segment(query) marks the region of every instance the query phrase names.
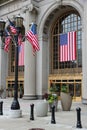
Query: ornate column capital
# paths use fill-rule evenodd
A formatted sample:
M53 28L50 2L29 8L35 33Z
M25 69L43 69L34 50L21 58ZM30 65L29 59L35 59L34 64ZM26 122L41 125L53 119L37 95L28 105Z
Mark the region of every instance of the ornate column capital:
M21 12L24 13L25 13L28 9L30 13L31 12L35 10L37 13L39 10L39 8L35 6L31 3L31 4L25 6L21 8Z

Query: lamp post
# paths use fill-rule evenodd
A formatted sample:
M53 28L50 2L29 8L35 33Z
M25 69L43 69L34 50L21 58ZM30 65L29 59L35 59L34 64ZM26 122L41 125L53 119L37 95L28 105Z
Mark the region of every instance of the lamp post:
M12 35L14 34L10 35L12 36L12 41L14 42L15 46L15 77L14 92L14 97L13 101L11 105L11 110L20 110L20 105L18 101L18 59L19 55L18 48L18 37L21 31L23 24L23 18L19 16L18 15L15 19L15 26L17 29L17 34ZM0 35L3 43L3 38L6 36L4 36L5 22L4 20L0 20ZM19 116L21 115L19 114L18 114Z

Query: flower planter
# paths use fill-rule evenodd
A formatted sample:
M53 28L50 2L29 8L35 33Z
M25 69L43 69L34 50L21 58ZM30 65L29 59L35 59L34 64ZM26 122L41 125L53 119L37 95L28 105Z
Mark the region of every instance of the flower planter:
M49 103L49 110L51 113L51 109L54 104L55 108L55 113L57 111L58 101L58 100L54 101L53 103Z
M67 93L61 92L61 102L62 110L65 111L70 111L70 110L72 103L72 95L71 97L70 93Z
M43 100L38 102L37 102L35 107L36 109L36 116L41 117L47 116L48 110L48 102Z

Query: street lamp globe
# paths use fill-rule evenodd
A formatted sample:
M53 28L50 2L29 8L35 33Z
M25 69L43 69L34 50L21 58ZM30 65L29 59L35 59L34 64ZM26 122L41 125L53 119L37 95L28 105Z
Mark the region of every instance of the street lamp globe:
M23 17L22 17L19 15L15 17L15 26L18 28L22 28L23 24Z

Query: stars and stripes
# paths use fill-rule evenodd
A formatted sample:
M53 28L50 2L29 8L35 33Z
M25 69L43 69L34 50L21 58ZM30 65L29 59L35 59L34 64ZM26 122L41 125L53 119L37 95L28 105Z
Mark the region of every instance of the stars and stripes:
M18 50L20 50L19 53L19 66L25 65L24 64L24 44L22 42L22 37L21 32L19 35L17 29L12 21L8 18L9 24L10 34L7 30L5 37L5 43L4 50L8 52L9 50L9 46L12 39L13 43L15 39L15 43L16 42L18 42L18 45L20 49ZM33 49L33 53L35 56L35 52L40 50L39 43L38 44L38 39L36 27L36 24L33 23L31 26L30 30L27 32L25 36L27 40L31 43ZM18 35L18 40L16 41L16 36ZM17 35L15 35L16 33Z
M33 50L33 52L39 51L40 49L38 41L38 38L36 28L36 24L33 23L31 26L30 30L26 33L26 37L29 42L31 43Z
M65 34L61 34L60 37L60 62L71 61L76 60L76 33L74 30L73 32L69 32Z
M22 43L19 47L19 61L18 65L21 66L25 65L24 64L24 43Z
M4 49L7 53L9 50L9 46L11 42L11 38L10 34L6 28L5 30L5 42Z
M10 27L11 33L16 34L17 34L17 29L12 21L8 18L9 23Z
M22 43L22 37L21 32L18 36L18 45L20 46Z

